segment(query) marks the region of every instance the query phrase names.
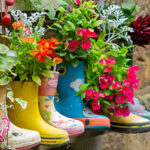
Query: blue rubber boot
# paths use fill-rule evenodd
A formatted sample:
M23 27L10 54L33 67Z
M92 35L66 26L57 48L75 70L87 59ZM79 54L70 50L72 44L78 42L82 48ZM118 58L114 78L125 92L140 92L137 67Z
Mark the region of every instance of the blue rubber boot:
M71 118L75 118L75 119L79 120L84 123L86 129L97 129L108 130L110 127L110 122L108 117L101 115L97 115L90 110L91 109L86 108L83 101L82 101L80 96L75 96L76 92L80 91L79 90L80 85L85 82L84 75L84 62L82 61L80 61L78 65L76 67L72 65L65 67L65 65L63 64L58 65L57 70L60 74L58 82L58 89L59 101L54 103L56 108L61 114Z
M129 108L129 109L133 114L138 115L144 118L146 118L150 120L150 111L148 109L141 105L139 99L134 97L134 101L135 105L128 104Z

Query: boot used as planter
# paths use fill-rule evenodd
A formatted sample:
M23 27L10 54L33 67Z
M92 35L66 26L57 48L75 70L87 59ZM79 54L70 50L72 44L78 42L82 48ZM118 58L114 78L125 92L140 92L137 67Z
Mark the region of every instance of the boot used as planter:
M110 117L111 125L111 129L118 132L129 133L138 133L143 132L150 131L150 122L149 120L139 116L135 115L131 113L129 113L131 114L127 117L120 116L118 117L114 115L115 116Z
M144 118L146 118L150 120L150 110L146 108L142 105L140 103L139 99L134 97L134 101L135 105L127 104L129 106L129 110L134 114L140 116Z
M73 118L74 118L83 122L86 129L95 129L108 130L110 127L110 122L108 118L108 117L101 115L97 115L84 106L84 102L82 101L80 96L75 96L76 92L80 91L79 90L80 85L85 82L84 77L84 62L82 61L80 61L78 65L79 66L75 66L71 65L67 67L63 64L58 65L57 70L58 72L59 70L60 76L58 82L58 89L59 101L57 102L55 102L56 109L62 114L68 117Z
M35 146L40 144L41 140L40 135L37 131L33 131L24 129L22 129L16 126L10 122L9 121L7 118L6 112L3 111L8 111L3 109L4 110L0 110L0 120L1 118L3 122L7 122L8 123L8 127L9 127L7 132L9 133L5 133L7 137L7 143L9 146L10 147L15 148L17 150L21 150L34 147ZM5 106L6 100L6 86L0 86L0 102L4 104L2 105Z
M51 125L56 126L54 127L60 128L66 130L69 134L70 137L74 137L79 135L84 132L84 127L83 123L77 120L66 117L62 115L55 109L54 102L54 96L56 92L57 85L59 74L59 72L52 72L54 76L54 78L49 78L43 77L42 84L39 88L39 104L40 112L45 121Z
M16 82L12 82L11 85L15 97L20 97L28 102L27 108L24 110L16 103L14 103L14 109L9 110L9 115L10 119L12 122L20 127L24 128L38 131L40 133L42 140L41 144L44 145L53 145L62 144L69 141L68 133L64 130L58 129L46 123L42 118L39 111L38 104L38 85L32 82L24 82L14 81Z

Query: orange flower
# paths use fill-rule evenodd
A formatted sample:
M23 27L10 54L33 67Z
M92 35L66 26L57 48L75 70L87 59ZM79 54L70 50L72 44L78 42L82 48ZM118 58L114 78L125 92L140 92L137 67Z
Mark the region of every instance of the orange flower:
M53 58L54 62L57 64L58 64L62 63L63 59L61 57L57 56Z
M55 38L51 37L52 43L53 41L56 45L61 44L63 44L63 42L58 42L56 38L55 40Z
M36 40L34 38L28 37L20 37L23 42L26 43L30 43L30 44L34 42Z
M38 51L37 50L34 50L30 51L31 54L35 56L37 53L38 55Z
M39 53L39 55L43 56L42 57L46 56L50 54L50 49L46 47L42 46L40 46L38 47Z
M13 23L12 26L14 28L19 28L23 27L23 22L21 21L17 21Z

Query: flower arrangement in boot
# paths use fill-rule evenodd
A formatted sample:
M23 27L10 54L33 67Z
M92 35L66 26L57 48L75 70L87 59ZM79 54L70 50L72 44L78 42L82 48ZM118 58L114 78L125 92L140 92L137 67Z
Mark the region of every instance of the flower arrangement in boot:
M94 28L100 25L104 21L96 19L100 16L95 12L94 8L96 7L95 2L91 1L81 3L81 1L77 1L71 0L70 3L65 3L67 4L61 6L57 9L58 13L57 19L55 23L50 26L50 29L52 29L58 33L58 34L57 38L63 42L65 44L60 45L57 49L58 55L62 57L66 64L73 64L74 66L78 66L79 60L84 59L86 59L88 53L89 53L93 39L97 37L97 35L94 31Z
M81 87L82 95L87 103L93 110L96 113L102 112L108 114L106 115L113 113L117 116L125 116L123 117L129 116L130 112L129 113L128 107L124 107L124 104L128 102L134 105L133 98L134 95L132 90L137 89L138 80L136 76L135 72L139 70L140 69L136 66L132 67L129 68L126 64L127 63L126 54L128 52L128 48L126 47L122 47L119 52L109 46L108 45L108 44L101 41L102 46L97 42L96 46L93 47L93 49L89 55L87 61L86 77L86 81L87 83L82 85Z
M46 123L41 116L39 111L38 102L38 86L41 85L42 76L49 77L53 77L53 74L51 72L54 66L54 64L58 64L62 62L62 59L56 54L55 50L58 44L63 44L55 39L56 38L51 37L50 39L46 39L41 36L44 35L45 28L43 28L44 20L44 13L34 13L29 17L26 16L28 15L19 11L13 11L12 14L14 17L15 21L12 25L13 29L12 32L7 32L7 36L2 36L7 38L10 42L10 48L15 54L16 64L13 68L13 72L17 75L12 79L16 81L11 82L11 87L14 93L14 97L20 97L24 99L28 102L27 108L23 111L17 103L14 103L14 110L10 109L8 114L11 121L20 127L25 128L31 130L37 130L40 134L42 139L41 144L46 145L52 145L61 144L67 142L69 139L68 133L64 130L59 129L52 126Z
M6 97L11 100L12 103L17 102L20 106L21 104L22 109L25 109L27 105L27 102L23 100L19 97L20 98L14 98L14 94L11 89L9 83L12 79L12 76L16 76L16 74L14 74L12 70L15 65L15 61L9 56L7 56L9 52L9 48L3 44L0 44L0 59L2 60L0 66L0 147L3 149L25 148L29 148L35 146L39 144L41 140L39 133L36 131L31 131L19 128L12 124L9 120L7 114L7 108L12 108L13 105L6 105ZM6 94L6 90L8 91ZM31 144L31 140L32 138L32 142Z
M39 22L35 28L32 28L31 23L34 23L32 22L25 22L25 20L21 21L16 21L12 24L13 30L9 35L9 36L10 37L6 36L10 41L11 42L10 47L12 50L16 55L16 64L14 68L13 69L14 71L17 75L18 80L23 81L33 81L39 85L41 84L41 79L39 78L43 75L50 77L52 77L52 75L50 71L54 65L54 63L58 63L63 61L62 60L56 53L54 49L58 47L56 46L63 43L57 41L55 38L51 37L51 39L45 39L41 37L41 32L43 32L44 28L43 29L41 25L45 22L43 22L43 18L39 19ZM31 16L36 16L36 19L32 18L34 22L37 21L37 17L40 17L44 14L40 14L36 13ZM13 11L12 14L16 14ZM19 13L21 12L16 12L17 13L21 14ZM31 25L29 26L26 25Z

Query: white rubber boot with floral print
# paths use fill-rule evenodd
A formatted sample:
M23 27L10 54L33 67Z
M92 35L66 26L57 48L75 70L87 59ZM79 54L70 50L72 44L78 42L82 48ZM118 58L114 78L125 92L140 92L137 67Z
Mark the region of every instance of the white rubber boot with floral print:
M40 112L44 120L51 125L52 125L55 127L60 128L66 130L69 134L70 137L74 137L79 135L84 132L84 127L83 123L77 120L66 117L62 115L55 109L54 102L54 96L56 91L58 78L59 74L58 72L53 72L54 78L45 78L42 80L42 84L39 88L39 106Z
M36 131L33 131L20 128L16 126L10 122L7 116L6 98L6 86L0 86L0 149L11 149L22 150L34 147L35 146L40 144L41 140L40 134Z

